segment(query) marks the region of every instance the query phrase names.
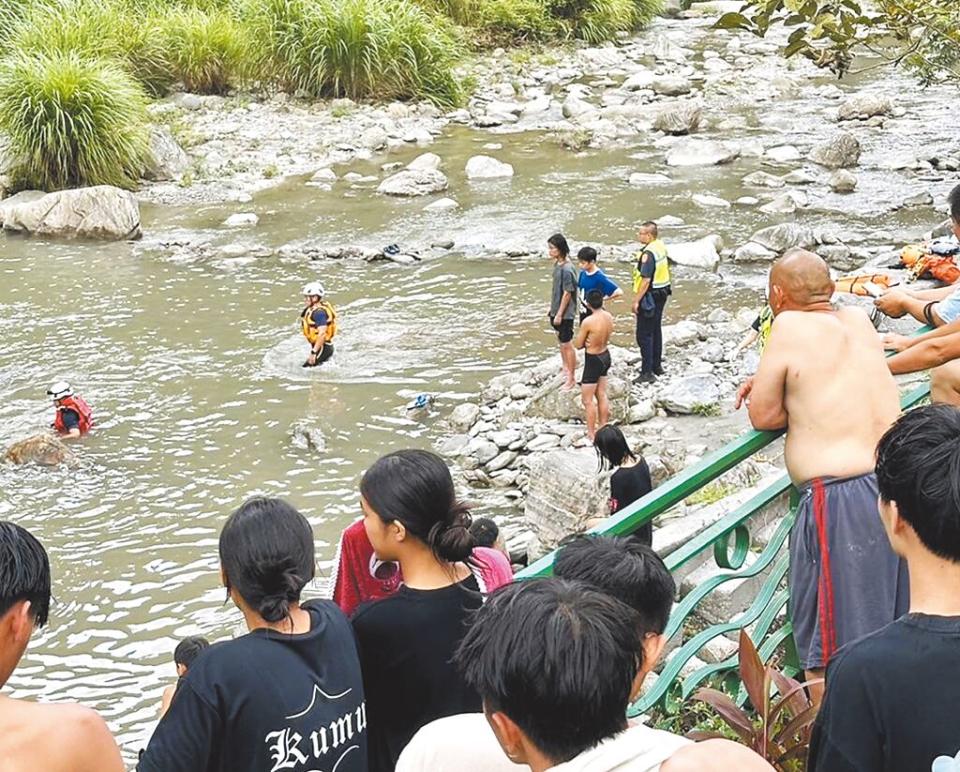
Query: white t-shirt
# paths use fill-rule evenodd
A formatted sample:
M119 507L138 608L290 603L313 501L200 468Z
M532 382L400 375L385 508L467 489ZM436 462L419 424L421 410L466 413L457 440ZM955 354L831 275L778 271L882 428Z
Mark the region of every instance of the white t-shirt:
M478 713L456 715L436 720L420 729L401 754L394 772L530 772L526 764L515 764L506 756L484 716ZM571 760L551 768L549 772L658 772L660 765L681 748L692 743L686 738L642 725L635 725Z

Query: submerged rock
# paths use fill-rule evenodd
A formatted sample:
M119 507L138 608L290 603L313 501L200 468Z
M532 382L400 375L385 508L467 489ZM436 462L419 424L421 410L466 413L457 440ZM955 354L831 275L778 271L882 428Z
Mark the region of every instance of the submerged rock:
M828 183L830 187L834 192L841 193L849 193L855 190L858 183L858 179L853 173L843 169L839 169L831 174Z
M316 425L315 421L310 419L301 419L293 423L289 431L291 439L291 444L296 448L302 450L310 450L320 453L325 451L327 446L324 433L320 427Z
M31 201L15 203L13 198L0 206L0 216L5 230L28 233L34 235L68 238L82 238L106 240L126 240L139 239L142 235L139 206L133 193L110 186L96 186L49 193Z
M64 442L55 436L48 434L40 434L13 443L5 452L2 460L19 465L32 463L44 466L53 466L74 461L74 455Z
M653 125L654 129L670 134L679 135L688 134L695 131L699 126L703 107L697 102L688 101L686 102L677 102L661 109L654 118Z
M490 156L480 155L472 157L467 161L465 169L467 177L471 179L486 178L495 178L512 177L514 173L513 166Z
M855 96L843 103L838 109L838 119L842 121L859 119L864 120L877 116L889 115L892 110L892 102L886 97L876 95L864 94Z
M245 213L236 213L231 215L225 220L223 224L228 227L246 227L258 225L259 219L255 213L247 212Z
M427 195L445 190L448 186L447 177L440 171L433 169L406 169L383 180L377 189L380 194L393 196L408 197Z
M725 164L739 157L739 148L734 145L719 141L694 139L690 138L677 143L667 154L666 161L667 165L677 167L713 165Z

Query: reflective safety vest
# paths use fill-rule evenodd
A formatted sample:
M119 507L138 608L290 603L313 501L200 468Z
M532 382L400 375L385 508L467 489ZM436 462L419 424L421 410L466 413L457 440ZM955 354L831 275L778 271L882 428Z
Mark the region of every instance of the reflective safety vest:
M324 343L331 343L337 331L336 312L331 304L322 300L304 309L300 316L301 326L303 334L312 347L319 339L319 329L312 319L313 311L322 310L327 314L327 323L325 332Z
M638 292L643 278L640 274L639 269L640 259L644 253L649 253L655 258L655 269L651 284L652 289L661 289L669 287L671 283L671 279L668 258L667 249L663 241L658 238L646 245L636 256L637 260L633 269L633 277L634 293Z
M774 316L771 307L766 304L759 314L758 346L761 355L769 340L772 329L772 325L774 320Z
M72 396L63 399L57 407L54 424L54 428L58 433L65 434L69 431L66 426L63 419L63 411L68 410L74 411L79 416L79 429L82 435L88 432L92 425L92 410L82 397Z

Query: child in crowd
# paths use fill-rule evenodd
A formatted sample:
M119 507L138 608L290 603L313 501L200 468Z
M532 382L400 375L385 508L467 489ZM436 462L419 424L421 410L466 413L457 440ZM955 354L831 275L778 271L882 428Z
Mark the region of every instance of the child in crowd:
M637 724L628 727L626 709L637 698L646 675L655 667L666 641L662 635L674 600L675 582L661 559L649 548L631 539L581 536L559 550L555 567L557 578L521 582L497 592L477 614L455 657L467 680L482 694L485 714L459 715L433 722L418 733L400 758L396 772L570 772L588 770L595 772L769 772L773 769L747 748L727 740L712 740L696 744L678 735Z
M591 247L582 247L578 253L578 261L580 270L578 278L578 288L580 315L581 322L593 312L586 302L586 294L593 290L600 290L605 301L623 295L622 289L605 274L597 265L597 251Z
M167 686L163 691L159 715L161 719L167 711L175 693L183 678L187 673L191 665L198 655L210 645L205 638L198 636L190 636L179 642L174 651L174 661L178 679L177 683Z
M499 528L495 521L490 518L482 517L473 520L470 528L470 532L473 537L478 548L482 548L496 550L500 552L509 560L510 556Z
M610 514L614 514L629 506L652 490L652 483L649 468L642 456L638 457L630 448L621 430L617 426L606 425L597 432L594 443L602 468L608 469L612 467L616 469L610 479ZM652 542L653 523L647 523L634 533L632 537L649 546Z
M140 761L138 772L205 772L209 770L330 769L346 772L367 772L367 724L364 709L364 690L355 641L347 619L331 600L312 600L300 604L301 591L315 576L314 536L308 520L288 503L274 498L253 498L236 510L225 523L219 539L220 571L228 597L242 612L249 634L212 645L190 667Z
M480 697L457 672L451 661L471 614L482 605L483 595L513 577L508 563L501 553L488 549L481 557L474 554L475 541L469 530L471 522L467 507L457 500L450 471L439 456L423 450L402 450L380 458L363 476L360 487L365 529L377 559L399 561L404 584L389 597L360 606L352 620L359 647L367 700L371 772L392 772L403 748L420 727L439 717L480 710ZM499 577L490 585L470 563L495 562L500 565Z
M765 304L751 324L750 329L739 343L734 352L734 356L738 356L741 352L755 343L758 343L759 352L762 354L770 335L773 321L773 315L772 310L768 304Z

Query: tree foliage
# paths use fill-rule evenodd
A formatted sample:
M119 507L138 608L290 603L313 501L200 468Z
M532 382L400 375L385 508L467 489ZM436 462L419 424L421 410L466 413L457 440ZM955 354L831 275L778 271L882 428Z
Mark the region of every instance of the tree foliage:
M763 37L771 27L781 25L791 28L784 54L790 56L801 55L841 76L851 71L856 53L868 52L880 57L882 61L909 66L927 83L960 76L960 0L811 0L747 0L741 11L724 14L716 24L721 28L746 30Z

